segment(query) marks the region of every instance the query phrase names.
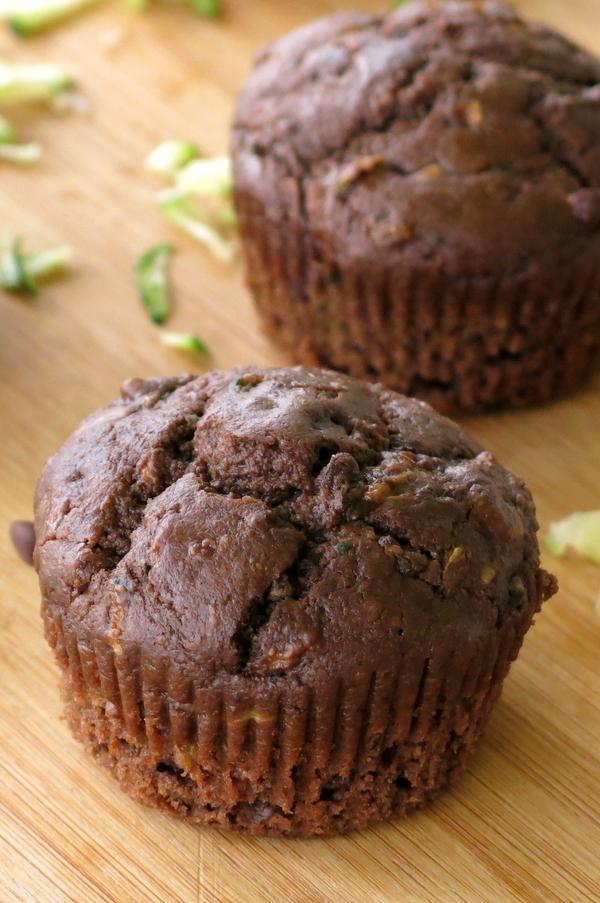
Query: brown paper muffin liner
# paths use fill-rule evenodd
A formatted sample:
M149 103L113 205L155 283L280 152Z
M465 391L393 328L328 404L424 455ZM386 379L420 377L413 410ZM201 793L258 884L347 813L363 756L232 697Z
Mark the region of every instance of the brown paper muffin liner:
M295 221L273 223L264 216L258 203L243 193L236 198L240 232L246 258L248 283L267 333L288 352L296 363L334 368L366 379L379 381L404 394L421 397L442 411L471 411L497 406L519 406L544 402L573 390L587 379L600 359L600 267L597 260L575 261L572 266L556 267L557 271L460 278L428 267L410 270L365 260L340 265L330 260L325 243L304 234Z
M126 792L143 803L168 810L190 820L257 834L300 836L338 834L420 807L463 772L529 624L508 622L474 647L469 658L460 642L454 650L444 640L427 655L417 649L400 658L394 670L359 674L352 684L332 681L326 689L293 685L289 675L279 686L229 674L227 688L198 686L173 663L159 660L134 647L115 648L103 640L78 637L64 626L62 616L45 607L46 634L63 670L67 717L72 730L100 762L110 768Z

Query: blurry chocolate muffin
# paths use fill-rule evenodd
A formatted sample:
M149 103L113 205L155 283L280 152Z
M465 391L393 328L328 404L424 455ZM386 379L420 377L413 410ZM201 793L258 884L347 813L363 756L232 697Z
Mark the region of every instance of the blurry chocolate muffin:
M550 29L526 23L507 5L496 2L432 2L411 3L384 16L342 14L319 20L267 47L259 56L238 100L233 137L236 203L250 286L267 331L300 363L331 366L424 398L445 411L543 402L580 384L592 372L600 346L600 62Z
M135 798L193 821L259 834L305 835L341 833L421 806L464 770L509 668L542 601L554 592L554 580L539 569L534 508L528 489L455 426L422 403L332 372L296 368L212 373L202 377L129 381L116 402L90 416L48 463L38 484L35 507L36 552L46 632L63 672L67 716L73 732Z

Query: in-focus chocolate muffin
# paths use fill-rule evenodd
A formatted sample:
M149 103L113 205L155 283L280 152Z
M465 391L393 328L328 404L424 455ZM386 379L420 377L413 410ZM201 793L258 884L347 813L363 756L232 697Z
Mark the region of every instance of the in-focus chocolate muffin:
M498 2L433 2L411 3L384 16L342 14L319 20L264 49L239 97L233 135L235 197L250 286L268 332L300 363L335 367L421 397L446 410L543 402L580 384L594 368L600 348L600 62L552 30L523 22L512 9Z
M422 403L330 371L293 369L216 372L200 377L128 381L118 401L88 417L47 465L37 487L35 507L36 552L46 632L63 672L67 717L75 734L133 797L191 820L258 834L306 835L344 832L421 806L463 771L536 610L555 591L554 579L540 570L533 501L525 486L453 424Z

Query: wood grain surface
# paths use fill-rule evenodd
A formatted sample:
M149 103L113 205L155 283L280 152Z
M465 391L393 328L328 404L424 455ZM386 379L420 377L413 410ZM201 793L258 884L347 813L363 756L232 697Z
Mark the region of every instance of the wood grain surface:
M36 301L0 297L0 902L93 903L259 903L387 903L391 901L535 901L554 903L600 900L600 623L594 604L600 592L600 569L577 559L545 562L560 577L561 591L537 619L467 776L430 809L410 818L336 840L267 842L196 829L140 807L121 794L113 780L84 756L61 721L56 669L42 637L36 576L16 559L6 536L9 521L30 516L33 485L43 462L87 412L115 396L121 380L128 376L283 360L260 334L238 268L217 263L163 222L154 205L155 183L141 165L146 154L164 137L196 138L208 154L225 150L234 95L256 49L267 40L319 14L343 8L384 7L366 0L224 0L228 13L218 22L202 22L182 8L157 5L139 18L126 13L118 3L102 5L45 37L21 44L2 32L0 56L18 60L53 60L72 68L91 104L88 115L29 112L18 120L24 137L39 138L47 148L43 164L32 170L0 169L0 233L24 236L32 249L69 241L77 251L73 275L48 287ZM527 479L537 499L541 524L577 509L600 508L600 379L594 385L576 397L544 409L471 420L467 426L508 465ZM154 242L172 240L178 249L173 272L178 306L171 327L197 331L212 349L209 362L164 349L136 299L132 271L138 255ZM523 0L522 11L551 22L600 52L600 0Z

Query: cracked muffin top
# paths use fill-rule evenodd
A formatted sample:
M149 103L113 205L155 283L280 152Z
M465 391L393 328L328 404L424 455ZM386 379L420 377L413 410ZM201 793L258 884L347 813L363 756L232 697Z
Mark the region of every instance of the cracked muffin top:
M555 264L600 252L600 61L548 28L523 22L511 8L494 0L450 2L415 2L383 16L342 14L319 20L270 45L260 54L238 100L233 139L236 192L260 197L270 219L303 221L340 260L384 257L403 265L435 265L461 275L522 272L549 261Z
M38 484L35 503L36 562L44 603L82 643L108 642L117 654L126 649L141 649L148 660L166 657L199 680L214 684L235 675L269 684L285 675L299 682L325 680L330 673L351 675L375 661L383 667L415 648L428 649L432 636L447 636L449 647L473 647L511 619L528 618L552 589L550 578L539 570L534 507L527 488L453 424L422 403L335 373L300 368L250 369L171 379L131 380L124 384L120 399L87 418L47 465Z

